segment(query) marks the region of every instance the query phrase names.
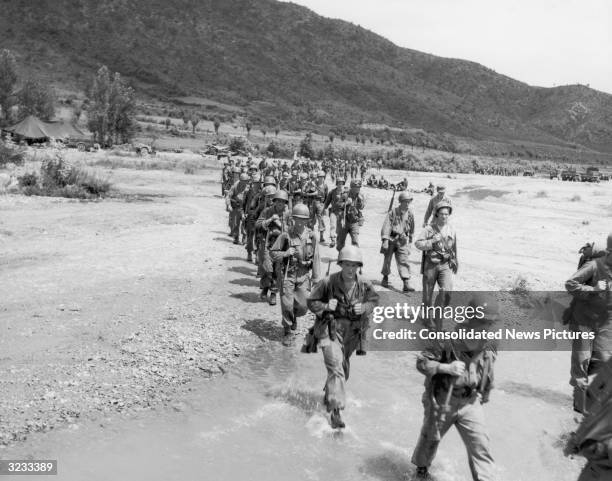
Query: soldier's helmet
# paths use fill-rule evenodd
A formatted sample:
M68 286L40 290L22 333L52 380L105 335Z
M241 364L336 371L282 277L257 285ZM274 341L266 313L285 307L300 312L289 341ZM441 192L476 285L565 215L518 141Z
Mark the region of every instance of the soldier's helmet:
M342 177L337 177L336 181L336 185L340 184L344 185L345 183L345 179Z
M284 171L282 175L284 179L285 178L289 178L290 176L289 172L285 171Z
M351 181L350 186L352 188L360 188L362 187L362 183L361 180L357 179L355 179Z
M400 193L399 198L399 202L407 201L411 201L413 200L413 196L409 193L404 191Z
M477 321L488 322L498 322L501 318L501 311L499 303L492 295L484 293L475 293L467 304L475 310L475 314L473 318ZM478 317L480 312L482 312L482 317Z
M264 187L263 192L266 197L269 197L275 195L276 193L277 192L275 187L271 185L269 185Z
M352 245L347 246L343 247L338 256L337 263L340 264L345 261L355 262L362 266L363 266L363 259L362 254L359 248Z
M241 173L239 179L241 181L248 181L250 177L249 176L247 173Z
M443 208L447 208L449 211L449 215L452 214L452 210L453 210L452 206L449 200L444 199L436 204L435 208L435 212L437 216L438 211Z
M264 179L264 185L275 185L276 183L276 181L274 177L272 176L265 176Z
M326 175L324 171L320 170L319 172L318 170L317 177L325 177Z
M444 185L438 185L436 188L437 192L445 192L446 188Z
M282 190L278 190L277 192L276 190L273 199L273 200L277 200L279 199L285 201L283 202L288 202L288 194L286 191Z
M310 213L308 207L304 204L297 204L293 207L292 212L292 217L294 218L309 219L310 217Z
M299 175L300 180L307 180L308 178L308 174L304 172L301 172Z

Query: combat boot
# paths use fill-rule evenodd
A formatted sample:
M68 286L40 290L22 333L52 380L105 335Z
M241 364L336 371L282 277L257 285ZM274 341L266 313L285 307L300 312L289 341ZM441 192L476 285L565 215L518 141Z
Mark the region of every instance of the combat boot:
M384 275L381 282L381 286L387 288L389 287L389 283L388 276L386 275Z
M340 429L345 428L345 424L341 417L340 412L341 411L337 408L332 411L330 421L331 419L331 427L334 429Z
M335 241L335 239L331 239L330 242L330 248L334 248L336 244Z
M290 329L293 331L295 331L297 328L297 321L298 320L294 319L291 325Z
M262 301L266 301L267 300L268 288L264 288L261 290L260 297L260 298Z
M422 467L417 467L416 471L416 475L417 479L429 479L429 476L428 467L424 466L420 466Z
M252 262L253 260L253 256L251 252L248 252L247 255L247 260L248 262Z
M408 279L403 279L403 292L412 292L416 290L410 285L410 280Z
M269 305L273 306L276 305L276 294L275 292L271 292L269 300Z
M325 243L324 235L322 231L321 230L320 237L320 242L321 244Z

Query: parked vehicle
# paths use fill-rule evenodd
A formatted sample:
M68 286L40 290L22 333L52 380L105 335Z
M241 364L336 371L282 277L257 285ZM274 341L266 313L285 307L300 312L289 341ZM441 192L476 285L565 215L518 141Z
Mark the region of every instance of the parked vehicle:
M585 173L581 175L581 178L582 182L599 182L600 180L600 173L598 168L594 167L588 167Z

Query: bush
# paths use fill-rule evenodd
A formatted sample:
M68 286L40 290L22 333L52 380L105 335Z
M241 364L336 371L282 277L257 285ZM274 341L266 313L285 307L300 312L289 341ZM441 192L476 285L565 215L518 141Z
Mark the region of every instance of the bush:
M0 140L0 167L4 166L10 163L17 165L23 165L25 158L25 150L15 145L13 142L9 141L5 143Z
M537 192L536 197L537 198L547 198L548 196L547 192L542 190L542 191Z
M55 196L73 198L88 198L99 197L109 192L110 188L110 183L107 179L103 179L96 174L66 163L60 152L44 160L41 165L40 178L34 173L25 174L18 179L23 193L27 195Z
M249 147L247 141L244 137L233 137L230 142L229 145L230 150L235 151L248 151Z
M581 199L580 195L576 195L578 194L574 195L570 200L572 202L577 202L581 201Z

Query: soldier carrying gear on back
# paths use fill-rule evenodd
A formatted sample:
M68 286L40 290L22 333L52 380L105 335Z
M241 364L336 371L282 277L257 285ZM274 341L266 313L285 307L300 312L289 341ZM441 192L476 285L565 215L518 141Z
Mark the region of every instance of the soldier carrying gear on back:
M308 300L308 307L317 317L313 330L313 334L318 342L318 346L322 351L327 374L324 400L327 410L331 415L331 427L336 428L345 428L340 412L345 408L345 383L350 373L350 357L356 349L359 356L365 354L365 339L374 308L378 303L378 296L370 281L357 274L363 265L362 253L356 246L347 246L339 253L337 262L341 267L341 271L324 278L314 288ZM334 339L330 338L327 316L332 314L335 324Z
M411 462L417 466L417 476L427 478L429 468L435 456L439 443L450 427L454 425L457 429L466 446L471 473L474 481L491 481L495 480L493 459L489 451L489 439L484 429L484 415L482 404L488 402L490 392L493 386L493 367L497 352L496 345L487 340L462 339L457 341L453 340L432 343L430 347L421 353L417 361L417 369L426 376L425 393L422 399L425 413L424 423ZM497 301L489 296L477 294L470 301L469 306L480 310L483 314L482 318L474 316L461 323L457 323L456 330L478 331L491 329L494 323L500 320L500 310Z
M414 216L412 211L409 206L413 198L408 192L401 192L399 196L399 206L389 211L385 219L381 232L382 243L381 251L384 255L384 260L382 270L383 278L381 284L384 288L389 286L388 277L391 271L391 261L394 255L400 277L403 282L403 291L408 293L415 290L410 284L410 267L409 263L410 247L414 233Z
M337 250L340 251L344 246L347 235L351 235L351 241L352 245L359 247L359 233L360 227L364 224L363 211L365 207L365 197L360 193L361 185L361 180L352 180L350 184L350 190L342 194L339 205L342 210L341 216L338 217L337 224L338 241Z
M270 297L268 301L270 305L276 305L276 294L278 291L278 286L276 274L276 267L272 256L270 250L277 238L284 232L288 231L290 213L287 206L288 202L288 196L286 192L279 190L273 195L273 206L264 209L257 220L256 227L266 233L264 238L261 261L262 263L262 276L260 280L261 293L259 297L263 300L267 300L268 291L270 293Z
M297 317L303 316L307 311L306 300L310 291L311 282L318 282L320 275L320 261L317 240L315 233L307 227L310 216L308 209L304 204L296 204L292 210L292 226L278 237L271 249L272 260L278 263L278 283L282 288L281 293L282 323L285 335L289 335L291 331L295 331L297 327Z

